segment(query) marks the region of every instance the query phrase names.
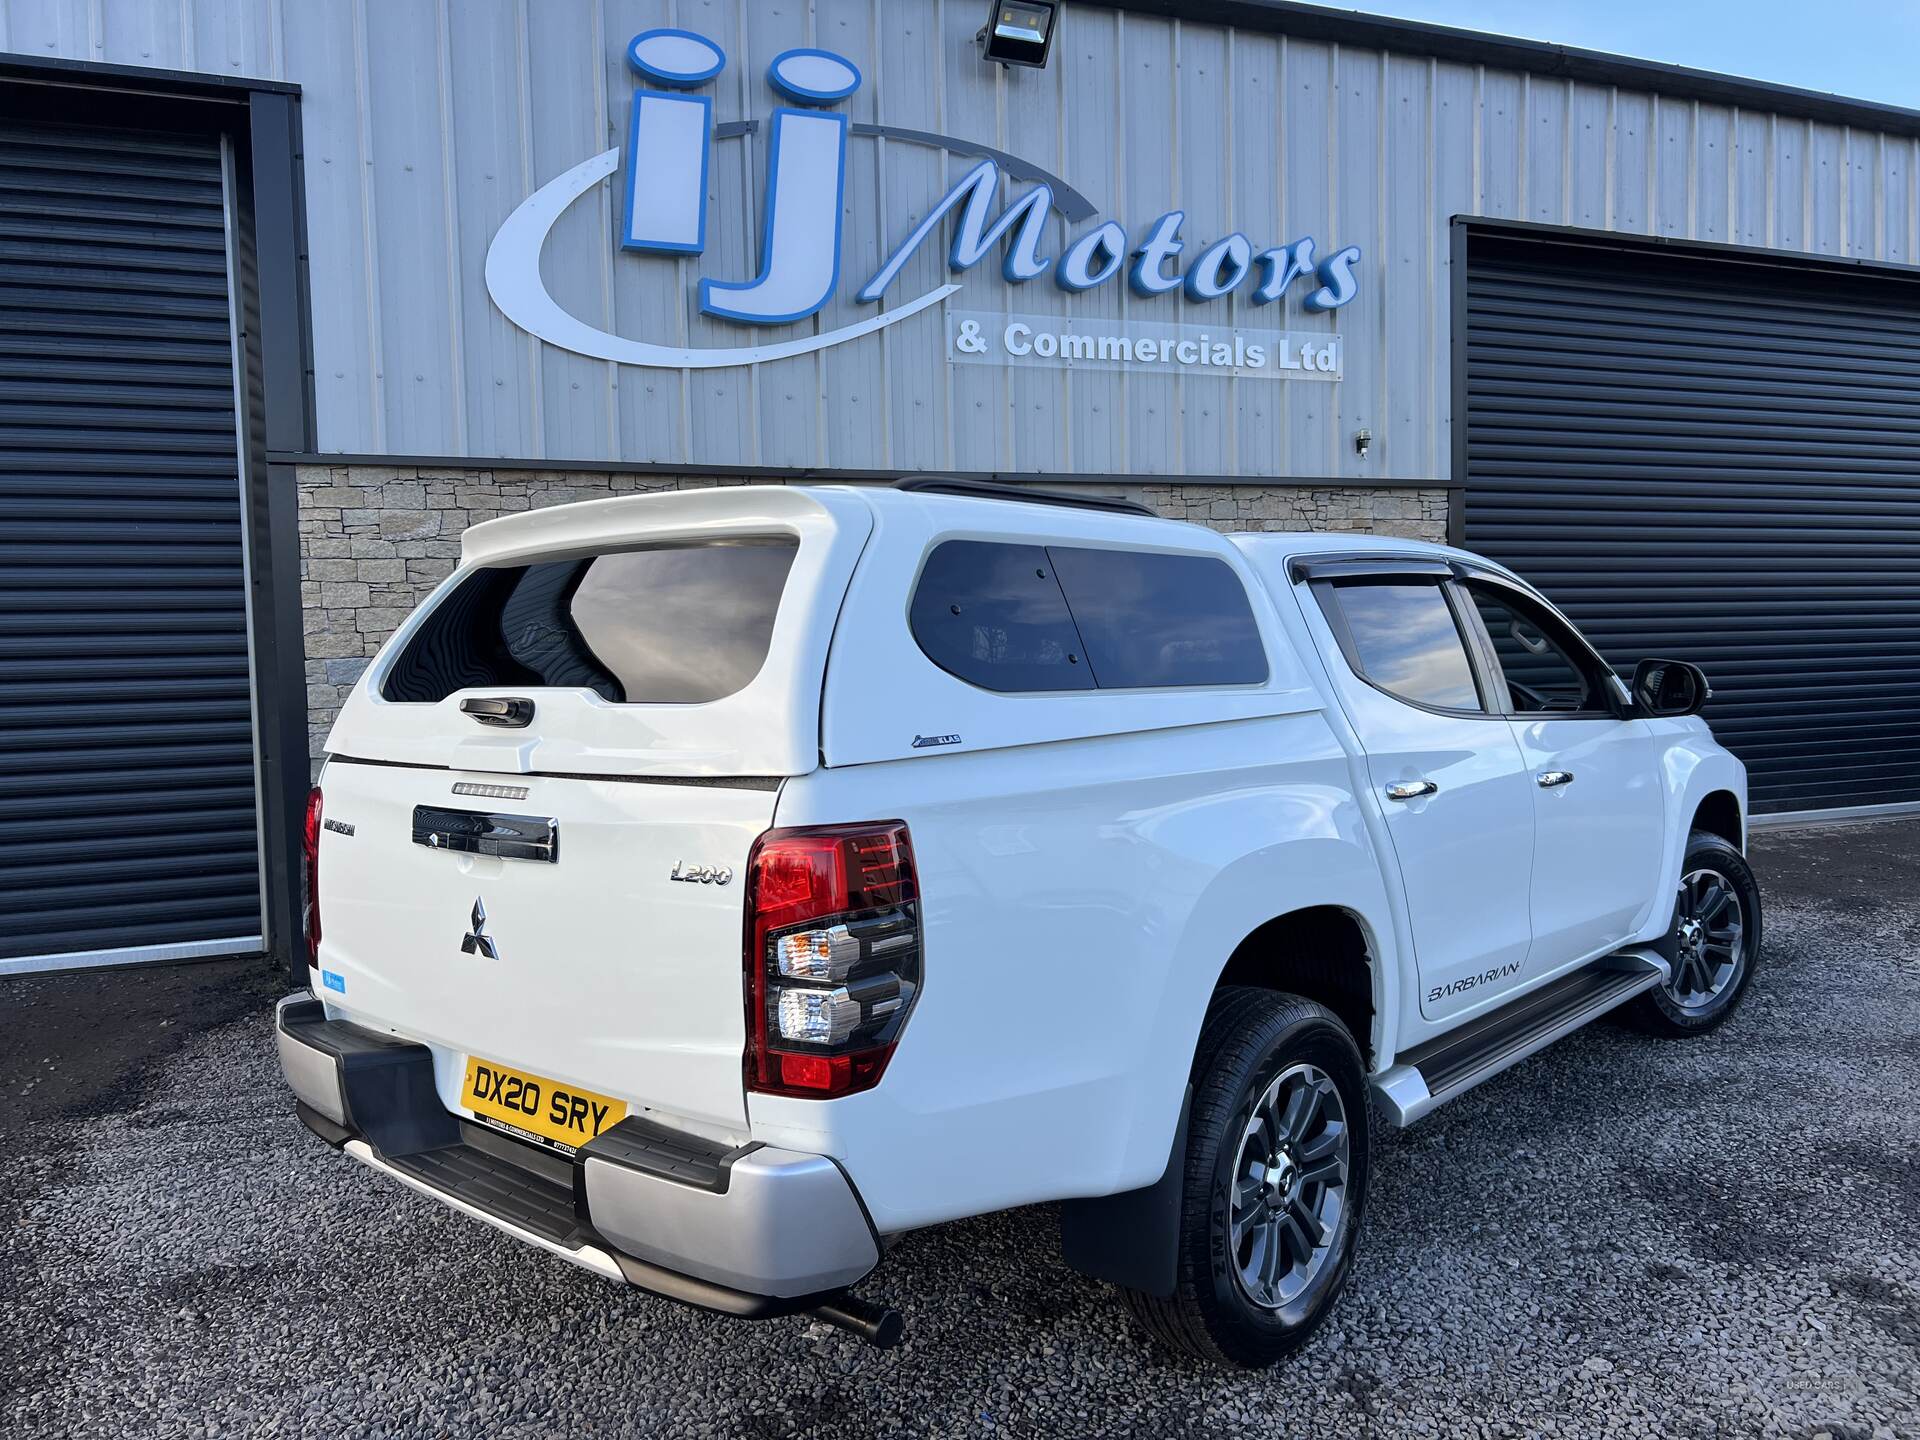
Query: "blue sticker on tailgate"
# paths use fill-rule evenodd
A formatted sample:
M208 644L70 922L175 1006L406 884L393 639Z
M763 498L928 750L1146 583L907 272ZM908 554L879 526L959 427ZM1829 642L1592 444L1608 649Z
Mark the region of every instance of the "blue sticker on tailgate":
M346 984L343 976L334 972L323 970L321 974L324 987L333 991L344 994L346 989Z

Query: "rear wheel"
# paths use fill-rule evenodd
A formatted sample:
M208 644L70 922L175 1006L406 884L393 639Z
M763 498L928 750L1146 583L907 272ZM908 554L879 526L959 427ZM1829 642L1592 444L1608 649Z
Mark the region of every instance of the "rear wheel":
M1671 940L1672 964L1668 981L1635 1000L1625 1017L1646 1033L1674 1037L1703 1033L1719 1026L1733 1013L1751 980L1761 941L1761 905L1759 887L1745 859L1733 845L1717 835L1697 831L1690 834L1676 899Z
M1215 995L1195 1058L1175 1292L1167 1298L1126 1291L1129 1306L1156 1340L1201 1358L1248 1367L1269 1365L1304 1342L1326 1316L1345 1279L1364 1206L1368 1176L1370 1131L1364 1068L1355 1041L1331 1011L1299 996L1232 986Z

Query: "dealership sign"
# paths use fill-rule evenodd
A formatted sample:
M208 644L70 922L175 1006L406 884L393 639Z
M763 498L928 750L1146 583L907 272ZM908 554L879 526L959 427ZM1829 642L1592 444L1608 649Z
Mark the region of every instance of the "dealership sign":
M948 313L948 356L957 363L1243 376L1252 378L1334 380L1342 378L1342 338L1338 335L1139 321L1118 322L1078 317L956 310Z
M1150 316L1153 300L1178 292L1197 305L1239 294L1257 307L1298 292L1307 311L1335 311L1357 295L1360 250L1346 246L1316 261L1311 237L1263 248L1236 232L1187 255L1184 211L1167 211L1134 236L1112 219L1086 226L1055 257L1041 253L1048 218L1091 210L1056 177L1039 179L995 212L1002 176L1045 176L1038 167L957 138L865 124L859 131L982 158L906 234L884 263L855 293L859 303L887 306L856 322L802 337L718 347L673 345L602 331L564 309L549 293L540 272L540 252L558 218L575 200L623 167L617 147L583 161L527 197L497 230L486 257L486 285L496 305L515 325L560 348L619 363L675 369L761 364L858 340L940 303L964 287L957 278L910 297L891 293L909 260L947 226L948 270L960 277L998 250L1001 276L1010 287L1046 281L1068 293L1124 285L1134 298L1126 321L956 312L948 316L948 356L957 363L1042 364L1321 379L1340 378L1342 342L1336 334L1203 327ZM863 77L849 60L825 50L797 48L774 57L766 78L788 103L771 111L757 274L745 278L705 275L696 280L700 311L745 327L788 326L817 314L840 290L849 118L833 108L859 90ZM721 134L750 134L756 124L715 127L707 86L728 63L719 45L691 31L660 29L643 32L628 45L629 64L650 83L634 96L624 165L626 190L617 243L639 259L701 256L707 245L709 156ZM678 266L661 266L663 282L678 275Z

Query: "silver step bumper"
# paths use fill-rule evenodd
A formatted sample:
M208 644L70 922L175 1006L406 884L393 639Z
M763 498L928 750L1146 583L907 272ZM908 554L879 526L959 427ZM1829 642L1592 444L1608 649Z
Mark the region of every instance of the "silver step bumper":
M278 1003L275 1033L282 1071L310 1128L363 1163L498 1228L595 1271L680 1300L739 1315L782 1314L857 1282L879 1263L880 1245L848 1175L829 1157L757 1145L730 1149L632 1117L607 1131L571 1159L498 1135L445 1110L433 1088L431 1055L426 1048L327 1019L319 1002L302 992Z

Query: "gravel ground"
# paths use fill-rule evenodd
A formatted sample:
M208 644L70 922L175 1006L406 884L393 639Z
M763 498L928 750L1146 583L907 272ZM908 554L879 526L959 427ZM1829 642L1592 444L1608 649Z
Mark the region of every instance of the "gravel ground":
M180 1434L1211 1434L1239 1424L1292 1435L1920 1436L1920 947L1920 824L1763 835L1755 863L1770 894L1764 962L1740 1016L1708 1039L1668 1044L1597 1025L1381 1145L1368 1227L1347 1294L1313 1345L1275 1372L1241 1375L1190 1365L1151 1351L1105 1289L1064 1269L1047 1206L944 1227L908 1238L864 1289L908 1312L909 1342L883 1354L803 1318L742 1326L614 1288L417 1197L328 1152L295 1122L273 1063L266 1008L280 987L250 964L0 982L0 1131L12 1158L0 1173L0 1434Z

